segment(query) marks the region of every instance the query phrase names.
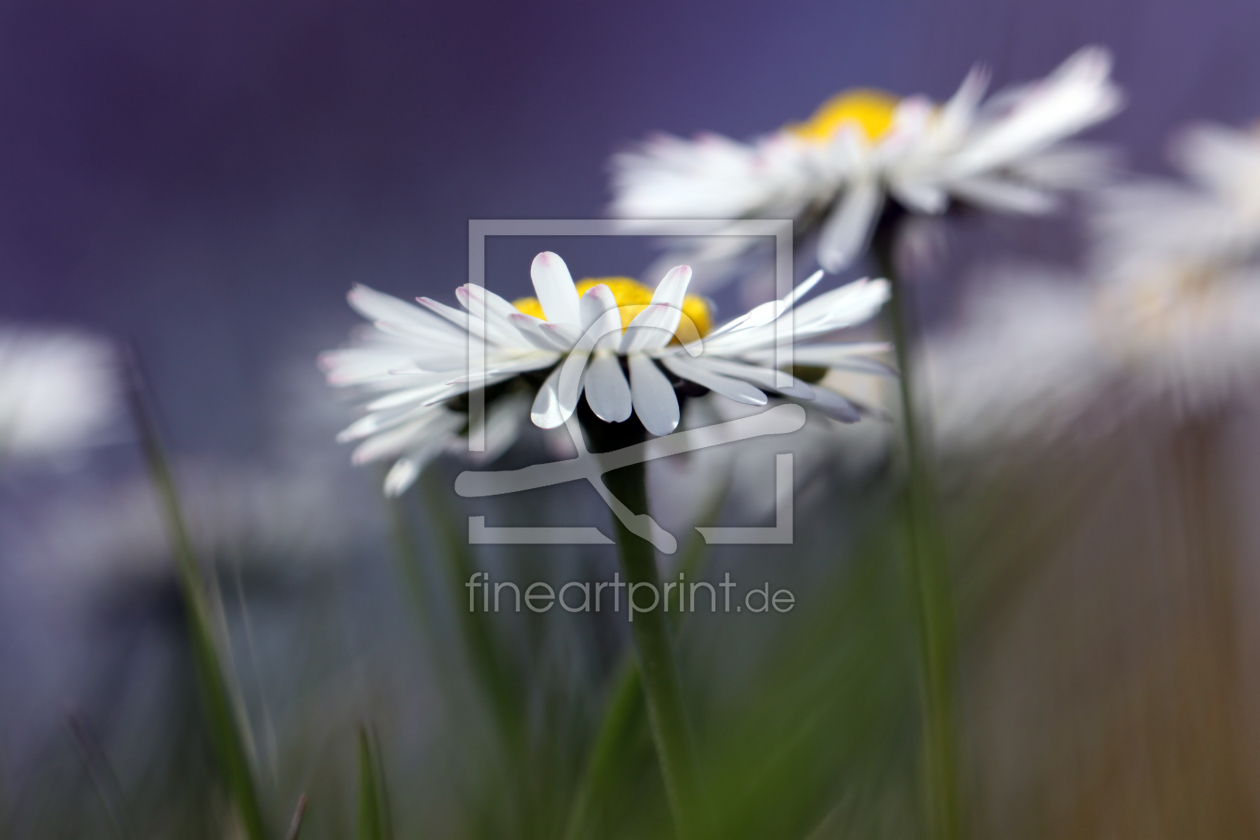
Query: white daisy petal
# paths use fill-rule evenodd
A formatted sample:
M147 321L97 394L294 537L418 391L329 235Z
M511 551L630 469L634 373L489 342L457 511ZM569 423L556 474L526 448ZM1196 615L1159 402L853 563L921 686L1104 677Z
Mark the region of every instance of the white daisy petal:
M989 72L984 67L975 67L970 71L953 97L940 109L938 120L938 129L950 137L959 137L969 128L975 116L977 108L989 84Z
M654 291L651 302L655 304L662 304L677 309L681 311L686 294L687 288L692 276L692 269L687 265L680 265L671 269L663 278Z
M535 257L531 267L531 275L538 300L549 322L576 326L580 324L579 301L575 285L566 264L558 255L552 252L542 252Z
M621 318L616 299L607 285L599 284L588 290L580 300L581 327L583 335L579 343L585 348L599 350L615 351L621 338Z
M713 372L737 379L742 379L763 389L798 399L809 401L814 399L815 390L806 383L782 371L767 367L713 357L703 357L702 364ZM782 385L778 384L781 377L787 377L788 382Z
M531 421L540 428L547 429L553 429L563 425L571 414L565 414L561 409L559 394L559 383L562 366L558 366L548 376L540 388L531 407Z
M512 323L526 340L535 347L542 350L560 352L567 352L572 346L571 342L566 342L561 334L555 330L545 329L547 322L524 313L518 312L508 317Z
M441 408L434 408L424 415L396 428L376 434L358 446L352 455L352 463L360 465L385 458L394 457L414 447L417 440L423 440L455 432L465 423L461 415Z
M530 399L522 393L501 398L490 405L487 409L483 426L484 442L484 451L472 455L474 461L485 463L493 461L503 454L519 436L520 427L530 410ZM462 441L457 441L461 446L465 446Z
M751 405L765 405L769 401L763 392L749 383L720 374L707 365L704 357L693 359L679 354L662 357L660 361L664 366L681 378L696 383L732 400Z
M953 192L962 200L988 209L1022 214L1037 215L1053 211L1059 204L1054 194L1032 186L998 178L975 177L959 180L952 185Z
M621 339L619 352L624 356L665 347L675 336L682 314L680 309L665 304L653 303L645 307L631 322Z
M875 179L862 179L849 186L826 221L820 234L817 257L819 265L829 272L841 271L859 257L865 249L875 221L882 207L884 194Z
M591 353L579 347L572 350L557 368L560 373L557 385L558 400L561 413L566 421L576 410L585 386L586 373Z
M855 423L861 420L862 412L858 405L848 398L827 388L814 388L814 399L809 405L820 410L829 417L843 423Z
M345 443L361 439L377 433L420 418L429 413L440 411L438 407L421 405L401 407L390 411L380 411L369 414L356 421L339 433L335 438L338 443Z
M444 340L448 340L453 336L458 336L458 331L451 329L450 325L413 305L392 296L374 290L364 285L358 284L347 295L347 299L354 310L370 321L388 321L403 324L420 333L430 333Z
M384 491L387 497L397 497L403 494L416 480L424 469L442 450L442 440L434 440L414 450L396 462L387 474L384 486Z
M632 408L632 394L617 356L610 353L597 353L590 361L584 380L586 399L592 410L604 422L622 422L629 418Z
M471 373L449 379L444 383L449 385L473 383L488 379L497 378L505 374L513 374L539 370L550 366L558 361L560 357L558 353L550 352L534 352L515 359L496 364L488 363L480 373Z
M630 382L634 412L649 433L660 436L670 434L676 429L680 419L680 410L674 389L667 376L660 370L652 359L642 355L634 355L629 358Z

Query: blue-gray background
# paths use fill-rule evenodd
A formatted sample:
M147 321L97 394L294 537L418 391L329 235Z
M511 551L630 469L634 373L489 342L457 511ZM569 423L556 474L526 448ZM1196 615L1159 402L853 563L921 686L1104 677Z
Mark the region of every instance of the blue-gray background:
M544 3L449 2L356 4L227 0L211 3L24 1L0 11L0 318L79 324L134 339L147 361L170 435L181 451L248 455L267 445L269 411L285 398L274 371L300 369L353 322L342 294L355 281L403 295L449 293L465 277L468 218L596 217L606 202L605 161L622 144L658 129L686 134L705 128L743 138L802 117L838 88L860 85L946 97L976 60L990 64L997 84L1040 76L1084 43L1111 46L1130 106L1095 136L1122 144L1135 168L1157 170L1168 131L1196 116L1243 123L1260 115L1260 65L1255 50L1260 3L1169 0L1062 0L1029 4L995 0L735 4L726 2ZM528 292L524 265L518 276L489 278L507 294ZM642 265L577 266L581 273L636 273Z

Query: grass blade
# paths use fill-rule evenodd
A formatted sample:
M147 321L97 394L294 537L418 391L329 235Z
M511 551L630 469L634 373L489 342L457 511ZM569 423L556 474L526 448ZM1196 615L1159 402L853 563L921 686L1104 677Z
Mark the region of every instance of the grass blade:
M359 750L359 807L358 840L392 840L393 834L383 770L375 737L367 728L361 725L358 732Z
M223 643L221 631L212 608L207 582L193 548L167 456L163 447L138 363L133 353L130 360L131 386L128 390L129 403L143 453L160 506L177 567L179 587L184 607L205 722L221 775L227 787L248 840L266 840L268 835L259 797L242 712L231 688L220 650Z
M111 826L112 832L118 840L138 840L138 835L128 814L121 787L115 774L99 744L76 715L69 712L65 715L65 723L72 742L83 763L93 787L101 801Z

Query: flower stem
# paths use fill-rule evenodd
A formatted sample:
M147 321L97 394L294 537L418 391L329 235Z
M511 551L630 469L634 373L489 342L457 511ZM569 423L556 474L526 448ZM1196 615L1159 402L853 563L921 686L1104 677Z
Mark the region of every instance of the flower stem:
M898 379L902 409L906 478L901 497L905 563L911 599L917 621L922 712L924 794L928 835L933 840L959 840L963 835L955 723L956 616L946 545L942 531L934 478L914 400L915 380L911 331L904 284L898 276L893 255L896 222L884 220L871 246L881 272L892 286L889 315L900 375Z
M678 673L666 615L659 604L650 611L632 612L631 630L638 661L639 682L642 686L650 724L679 840L687 840L697 835L700 829L701 806L699 776L690 733L682 705ZM614 523L622 571L631 587L627 589L627 598L631 598L633 584L649 584L659 593L660 587L654 550L650 543L629 531L614 517ZM645 512L647 508L646 471L644 464L640 463L606 473L605 481L610 491L634 512Z

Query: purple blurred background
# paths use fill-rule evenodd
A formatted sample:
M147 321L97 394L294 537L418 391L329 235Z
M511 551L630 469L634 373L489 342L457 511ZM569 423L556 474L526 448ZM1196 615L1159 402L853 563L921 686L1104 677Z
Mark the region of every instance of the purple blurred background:
M0 317L86 326L134 339L146 359L173 443L186 452L250 455L268 446L267 414L284 395L274 387L278 367L316 372L305 364L353 323L342 294L355 281L406 296L449 293L465 277L468 218L597 217L605 204L605 158L623 144L656 129L685 134L704 128L744 138L802 117L838 88L861 85L947 97L975 60L989 63L997 85L1043 75L1082 44L1111 46L1130 107L1094 136L1122 144L1135 168L1157 170L1169 130L1198 116L1243 123L1260 114L1260 79L1250 74L1260 13L1254 0L1202 3L1167 0L1065 0L1037 5L990 0L866 3L502 3L338 4L326 2L100 3L25 0L0 10ZM505 295L528 293L525 266L518 277L488 278ZM638 265L591 267L584 273L637 273L650 257L645 249Z

